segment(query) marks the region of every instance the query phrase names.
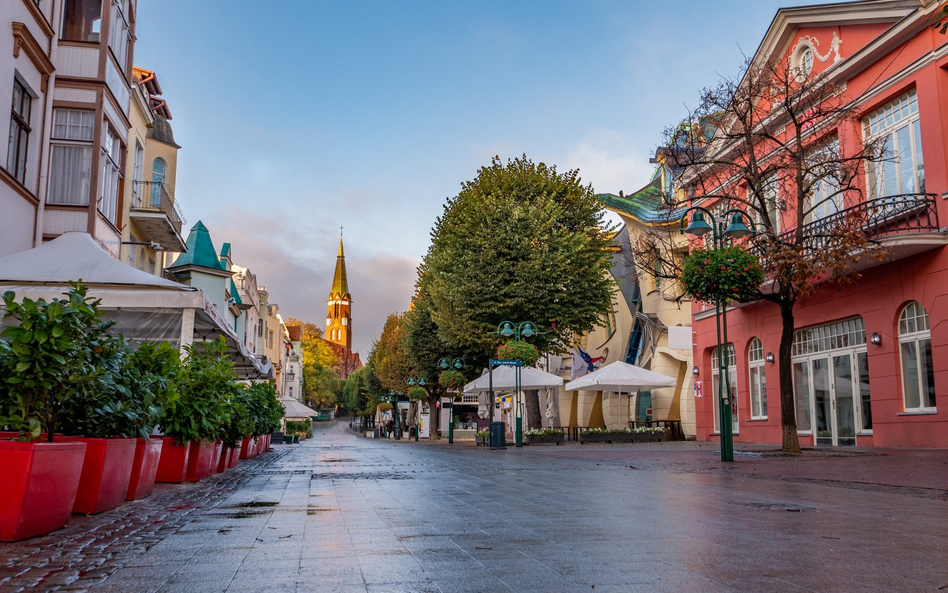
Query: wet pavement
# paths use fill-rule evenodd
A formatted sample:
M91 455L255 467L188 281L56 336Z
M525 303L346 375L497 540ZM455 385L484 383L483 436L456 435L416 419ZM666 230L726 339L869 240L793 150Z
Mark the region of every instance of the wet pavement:
M506 591L570 592L867 591L936 591L948 589L948 451L849 450L811 453L798 458L781 457L763 448L743 447L734 463L722 468L713 445L689 443L539 447L490 451L467 444L396 442L359 438L339 422L318 427L316 437L299 445L280 446L224 475L197 484L160 486L152 497L94 517L77 518L70 526L46 537L0 546L0 593L28 590L151 591L485 592Z

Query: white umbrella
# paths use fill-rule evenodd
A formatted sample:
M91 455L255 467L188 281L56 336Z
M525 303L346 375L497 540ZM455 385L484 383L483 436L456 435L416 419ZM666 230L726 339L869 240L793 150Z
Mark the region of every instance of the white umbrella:
M616 361L580 378L566 384L565 390L570 391L576 390L624 392L662 388L675 386L677 381L673 378L629 364L620 361Z
M564 380L560 377L533 367L521 367L520 390L546 389L561 386ZM493 370L492 384L494 391L511 391L515 389L515 375L513 366L501 366ZM484 373L481 377L464 386L464 394L473 394L488 391L491 380L488 373Z
M304 419L312 416L316 416L318 412L306 406L293 398L285 397L279 400L284 407L285 411L284 418L300 418Z

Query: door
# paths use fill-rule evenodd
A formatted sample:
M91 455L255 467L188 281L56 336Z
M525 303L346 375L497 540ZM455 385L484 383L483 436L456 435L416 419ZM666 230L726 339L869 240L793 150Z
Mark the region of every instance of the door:
M811 359L812 384L816 416L816 445L821 446L854 446L856 434L855 425L855 390L852 351Z

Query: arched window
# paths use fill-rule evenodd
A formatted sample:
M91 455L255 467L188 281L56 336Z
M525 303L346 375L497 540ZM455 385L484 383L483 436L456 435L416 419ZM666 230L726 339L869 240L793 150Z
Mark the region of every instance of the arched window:
M738 417L738 408L736 404L737 388L737 372L734 344L728 342L726 350L726 364L729 387L729 396L731 404L732 424L732 432L737 435L739 426ZM712 389L714 433L720 433L720 389L719 385L720 377L720 362L718 347L712 353Z
M933 362L929 321L927 313L920 303L913 301L904 308L899 318L899 338L904 407L905 411L934 411L936 406Z
M165 161L160 157L153 160L151 199L151 206L160 206L163 186L166 178L167 166Z
M748 360L750 395L750 414L752 419L767 419L767 413L765 361L763 346L761 342L758 338L754 338L751 342L748 355Z

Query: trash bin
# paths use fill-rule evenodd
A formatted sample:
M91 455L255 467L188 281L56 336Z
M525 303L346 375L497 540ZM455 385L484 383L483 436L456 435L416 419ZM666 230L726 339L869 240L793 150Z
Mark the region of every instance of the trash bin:
M490 428L490 445L491 449L505 449L505 423L501 421L496 421L491 423Z

